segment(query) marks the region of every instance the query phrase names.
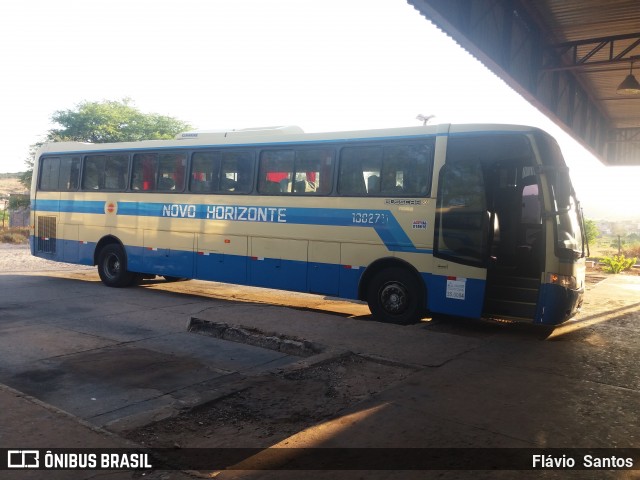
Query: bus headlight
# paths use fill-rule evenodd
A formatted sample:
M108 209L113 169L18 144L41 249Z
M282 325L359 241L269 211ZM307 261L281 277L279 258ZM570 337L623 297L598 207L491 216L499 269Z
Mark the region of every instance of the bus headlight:
M565 288L574 290L577 289L577 282L576 277L572 276L556 274L557 273L547 273L546 283L558 285Z

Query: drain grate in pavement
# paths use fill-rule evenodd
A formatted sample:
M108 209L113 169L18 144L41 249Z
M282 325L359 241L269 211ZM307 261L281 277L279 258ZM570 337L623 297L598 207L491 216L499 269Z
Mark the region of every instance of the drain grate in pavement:
M232 325L222 322L217 322L191 317L187 326L187 331L210 336L228 341L240 343L280 352L288 355L292 355L302 357L309 357L321 353L325 350L325 346L317 343L294 337L272 332L264 332L258 329L250 327Z

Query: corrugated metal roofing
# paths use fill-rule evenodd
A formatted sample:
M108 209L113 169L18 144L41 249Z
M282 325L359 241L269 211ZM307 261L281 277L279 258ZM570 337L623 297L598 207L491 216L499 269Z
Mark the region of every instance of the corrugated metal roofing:
M615 128L640 127L640 96L632 97L616 95L616 89L630 71L630 62L629 57L639 55L634 67L636 78L640 79L640 45L636 44L640 38L640 0L539 0L535 2L523 2L528 9L535 11L543 23L542 27L547 31L547 43L559 45L569 42L580 42L575 51L571 50L565 54L567 65L571 65L577 60L583 59L591 54L587 60L574 70L583 85L590 90L593 100L600 104L602 110L610 119ZM621 37L628 34L630 38L606 42L607 38ZM612 60L629 49L619 60ZM593 52L600 44L604 44L598 51Z
M540 16L545 22L545 26L550 35L558 42L574 41L616 35L636 33L640 30L640 2L636 0L538 0L536 1L527 1L529 7L539 12Z
M640 82L640 0L406 0L468 50L592 151L605 163L612 165L640 165L640 95L620 95L615 91L629 73L633 62L633 74Z

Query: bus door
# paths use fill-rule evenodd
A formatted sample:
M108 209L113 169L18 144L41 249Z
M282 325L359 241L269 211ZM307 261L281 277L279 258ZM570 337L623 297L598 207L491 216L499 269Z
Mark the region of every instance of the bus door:
M488 264L487 289L484 311L484 316L533 320L536 314L540 285L541 274L544 267L544 235L542 217L543 208L538 176L532 166L504 165L497 164L490 169L491 184L489 189L491 193L488 207L490 212L489 237L489 245L490 255Z
M477 318L481 316L485 290L488 232L487 201L483 166L479 162L458 157L447 162L442 168L439 175L434 250L434 264L433 273L428 280L428 307L431 312Z
M481 316L525 319L533 320L535 316L544 257L544 237L541 198L533 151L529 139L523 134L503 134L453 137L448 138L446 162L440 172L438 188L433 277L429 291L429 304L431 311L477 318Z

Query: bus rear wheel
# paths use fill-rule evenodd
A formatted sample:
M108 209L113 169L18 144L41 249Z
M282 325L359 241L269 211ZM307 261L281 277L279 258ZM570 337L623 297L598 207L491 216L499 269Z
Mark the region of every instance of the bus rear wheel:
M135 273L127 271L127 265L126 254L123 247L117 244L108 244L100 252L98 259L98 271L100 278L105 285L118 288L125 287L132 285L136 277Z
M423 307L423 289L415 275L403 268L393 267L381 271L374 275L369 285L367 299L368 304L374 318L389 323L405 325L418 322L422 317Z

